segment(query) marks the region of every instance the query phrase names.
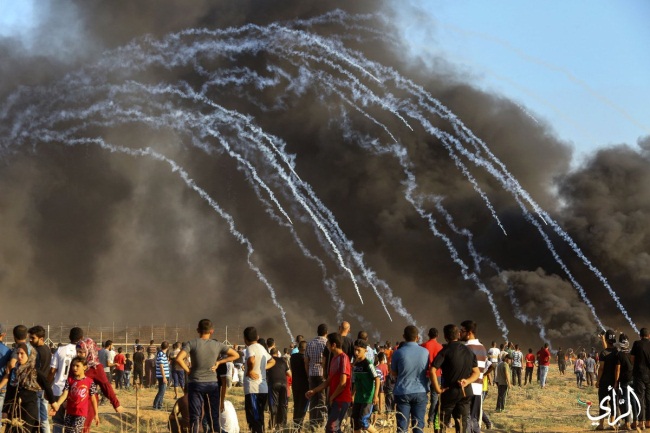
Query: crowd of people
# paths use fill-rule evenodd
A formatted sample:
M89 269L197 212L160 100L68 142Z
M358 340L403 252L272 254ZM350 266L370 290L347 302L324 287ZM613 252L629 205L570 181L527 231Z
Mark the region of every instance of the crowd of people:
M647 328L640 329L640 339L631 346L627 336L609 331L602 333L603 351L558 351L552 354L547 343L535 353L530 347L525 355L518 345L508 342L485 349L478 338L478 324L470 320L442 328L443 343L438 342L438 329L430 328L424 343L416 326L407 326L399 343L370 344L367 332L360 331L353 340L349 322L342 322L335 332L329 332L326 324L319 324L314 338L306 339L301 335L281 352L272 338L261 338L254 326L243 331L244 346L230 346L213 339L214 327L209 319L198 322L197 338L183 343L153 342L146 347L136 341L131 354L109 340L99 346L76 327L70 330L69 343L52 350L44 344L45 330L42 326L27 327L20 325L13 329L14 345L12 350L3 343L7 331L0 325L0 403L6 432L52 433L87 433L98 420L97 406L107 400L119 414L123 410L114 389L136 386L157 388L151 409L163 411L165 394L169 386L173 386L175 403L170 418L170 430L179 433L218 432L235 433L239 431L237 413L226 397L231 386L243 386L245 419L251 432L257 433L289 427L296 431L324 428L326 432L338 432L348 417L355 433L376 431L375 425L389 426L398 432L423 431L425 425L437 432L453 428L457 431L474 432L491 428L490 411L483 404L492 384L497 388L496 412L506 411L510 387L531 385L536 366L536 383L544 389L551 361L555 356L561 376L566 373L567 365L574 369L577 386L596 386L600 402L607 398L611 389L620 390L621 397L611 403L631 408L621 427L625 429L650 429L650 337ZM626 400L632 389L639 402ZM293 404L293 419L288 419L290 400ZM605 429L602 418L598 429Z

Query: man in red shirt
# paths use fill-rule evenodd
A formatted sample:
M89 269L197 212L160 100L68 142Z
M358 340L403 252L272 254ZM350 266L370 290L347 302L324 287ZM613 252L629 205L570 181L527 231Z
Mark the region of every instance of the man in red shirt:
M329 395L328 400L329 406L328 417L325 429L326 433L339 433L341 430L341 423L345 416L352 401L351 386L351 366L349 358L342 350L342 338L340 334L336 333L327 334L327 341L326 345L332 355L328 371L328 380L324 382L315 388L307 391L306 396L309 399L315 394L322 391L329 385Z
M436 328L430 328L428 332L429 340L420 345L429 351L429 364L430 366L438 353L442 349L442 345L437 341L438 331ZM427 419L427 426L429 427L433 424L435 416L437 412L438 395L435 391L431 382L430 387L430 404ZM436 372L439 383L442 372L439 368ZM430 373L427 369L426 374L428 378Z
M546 380L547 376L550 365L551 355L549 349L548 350L549 344L545 343L543 347L537 352L537 359L539 364L540 378L540 383L542 388L545 388Z

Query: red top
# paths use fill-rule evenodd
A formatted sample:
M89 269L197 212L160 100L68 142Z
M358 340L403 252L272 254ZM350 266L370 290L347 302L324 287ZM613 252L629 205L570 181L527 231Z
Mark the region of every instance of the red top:
M382 380L385 381L387 376L388 376L389 372L388 364L385 364L384 363L376 365L376 368L380 370L382 374Z
M390 347L386 347L384 351L387 360L387 364L389 367L392 359L393 350Z
M539 365L544 366L550 366L550 362L551 356L550 351L546 348L542 348L537 352L537 356L539 363Z
M438 353L442 349L442 345L434 339L431 339L420 345L425 348L429 351L429 365L431 366L433 361ZM441 369L437 369L436 374L437 377L441 377L442 371ZM428 369L426 372L426 376L429 377L430 370Z
M526 362L526 366L527 368L531 368L534 367L535 356L531 353L528 353L525 357Z
M91 396L97 394L97 387L94 383L93 379L86 377L82 379L76 379L73 377L69 377L64 387L64 391L68 390L68 396L66 400L66 414L70 415L87 417Z
M124 354L120 353L118 353L115 357L114 359L115 369L118 370L124 371L126 359Z
M348 357L344 352L335 357L330 361L329 374L329 395L333 394L340 383L341 377L343 374L347 376L347 378L344 390L334 399L334 401L352 403L351 386L351 365Z

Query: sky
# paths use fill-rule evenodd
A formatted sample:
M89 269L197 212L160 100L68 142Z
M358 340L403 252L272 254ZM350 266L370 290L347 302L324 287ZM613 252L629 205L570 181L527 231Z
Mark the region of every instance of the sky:
M625 143L634 146L639 138L650 134L650 86L647 81L650 75L650 27L650 2L642 0L619 1L607 0L595 2L584 0L560 2L519 1L515 2L467 0L453 1L423 1L411 0L407 8L404 3L396 3L396 15L412 50L412 55L429 62L432 58L441 58L470 78L473 85L490 92L501 94L512 99L537 121L550 124L562 140L573 146L576 152L574 164L597 148ZM38 25L33 1L14 1L0 0L0 35L20 36L29 44L30 29ZM414 19L413 8L421 11Z
M411 14L400 16L406 36L413 41L413 55L441 57L472 77L473 85L512 98L539 121L549 123L561 138L574 146L578 154L588 154L595 148L624 143L635 145L639 137L650 135L650 55L650 2L639 0L621 2L606 0L597 2L581 0L562 2L516 1L461 1L412 1L411 5L424 11L416 22Z

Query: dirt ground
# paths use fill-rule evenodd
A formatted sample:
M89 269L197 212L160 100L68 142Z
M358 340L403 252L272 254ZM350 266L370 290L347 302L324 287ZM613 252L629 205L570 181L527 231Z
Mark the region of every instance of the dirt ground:
M549 375L547 387L542 389L537 384L513 388L509 393L505 413L494 413L496 401L496 387L491 387L483 408L492 419L492 432L519 432L523 433L544 432L581 432L595 430L595 425L587 417L587 401L593 402L592 415L597 415L597 391L594 387L578 389L575 384L575 377L568 373L561 377L556 367L552 365ZM132 390L118 390L117 394L125 410L121 417L107 404L100 406L101 425L92 429L98 432L118 432L153 433L169 431L167 422L169 414L175 402L173 390L168 389L164 402L166 410L162 411L153 410L152 404L157 389L142 389L138 393ZM237 410L241 432L248 432L244 416L243 389L235 386L228 391L228 398ZM379 432L395 432L394 416L390 414L382 414L375 426ZM432 428L425 427L424 432L434 432ZM290 399L289 408L291 418L292 403ZM139 429L136 421L136 413L139 420ZM348 425L344 431L352 431Z

